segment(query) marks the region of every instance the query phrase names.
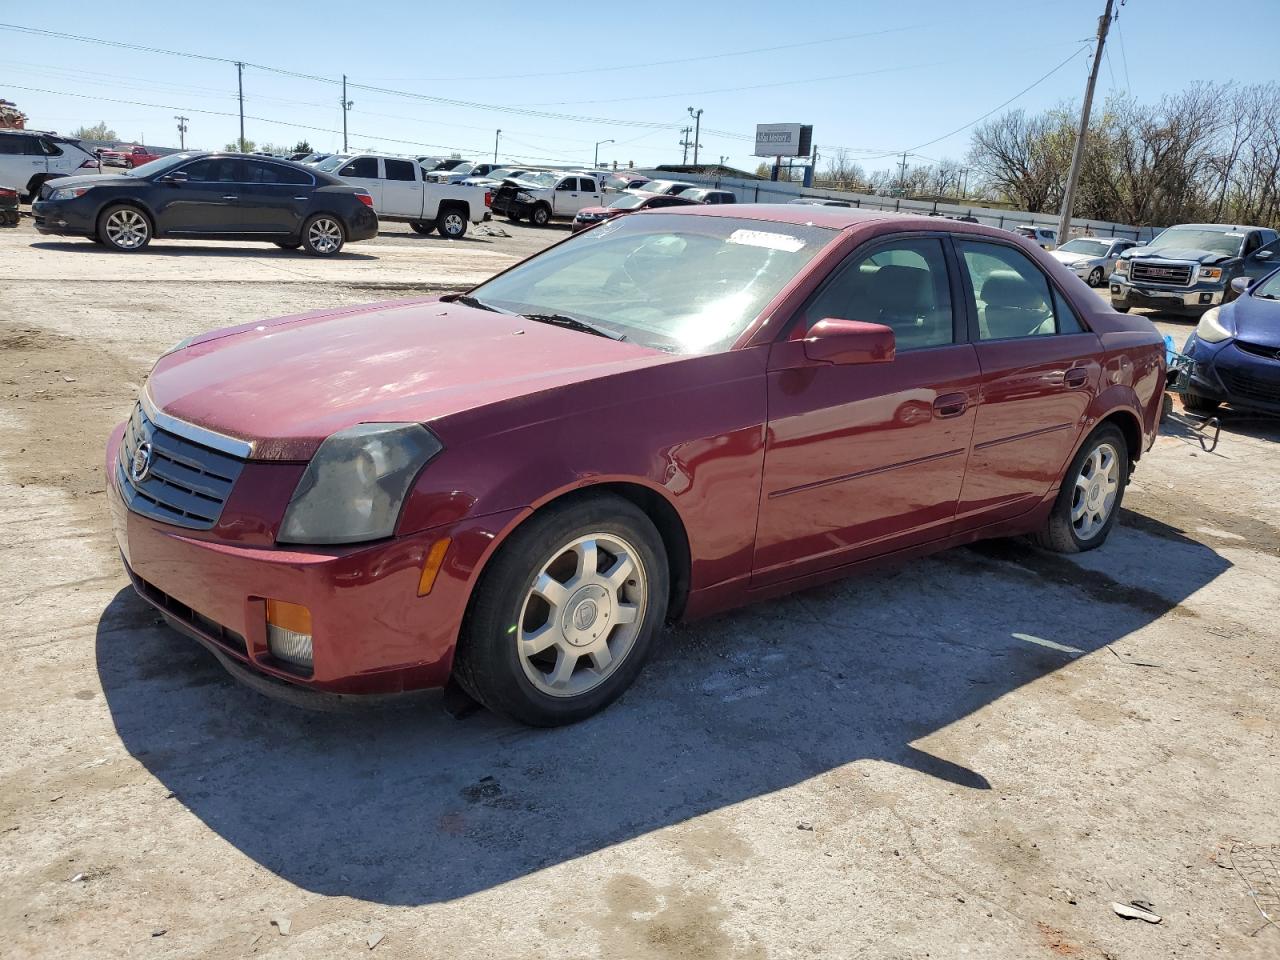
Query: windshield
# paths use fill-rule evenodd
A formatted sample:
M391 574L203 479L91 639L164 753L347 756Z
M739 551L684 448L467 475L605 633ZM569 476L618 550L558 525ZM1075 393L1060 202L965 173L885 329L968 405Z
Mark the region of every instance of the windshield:
M1152 251L1184 249L1191 250L1201 250L1231 256L1239 256L1245 235L1239 232L1228 232L1176 227L1165 230L1148 245L1148 249Z
M519 177L520 182L538 187L553 187L560 181L560 175L552 172L541 172L536 174L527 174Z
M1094 257L1103 257L1107 256L1111 246L1109 241L1093 239L1078 238L1070 241L1058 248L1063 252L1082 254Z
M633 194L629 194L618 198L606 205L614 209L631 209L638 208L648 200L648 196Z
M637 343L674 353L709 353L729 347L765 306L813 257L839 234L826 228L733 218L646 212L637 216L619 217L554 247L478 287L471 294L489 305L518 314L561 314L582 320Z
M347 160L350 159L350 155L333 155L315 165L318 170L329 172L335 170Z
M193 158L194 154L188 153L181 153L162 157L144 164L138 165L127 171L127 175L135 177L148 177L159 174Z
M1280 271L1272 273L1257 284L1251 292L1254 297L1265 299L1280 300Z
M616 190L627 188L631 184L635 182L638 186L648 181L642 180L638 178L613 176L606 179L606 186Z
M517 176L524 172L516 168L497 168L484 175L490 179L501 180Z

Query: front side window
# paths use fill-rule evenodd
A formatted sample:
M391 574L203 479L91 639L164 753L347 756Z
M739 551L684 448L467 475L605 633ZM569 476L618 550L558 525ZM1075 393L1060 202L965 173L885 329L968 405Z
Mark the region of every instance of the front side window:
M904 351L954 343L954 320L945 255L941 241L935 238L906 238L878 246L869 253L856 252L839 269L835 276L804 308L804 321L807 329L826 317L884 324L894 330L897 348Z
M378 162L376 157L359 157L346 164L339 172L338 176L372 179L378 179Z
M195 161L182 168L182 172L186 174L189 181L195 183L236 183L243 182L241 159L234 157L211 157Z
M971 279L980 340L995 340L1081 332L1082 325L1056 290L1052 290L1046 277L1021 251L999 244L956 238L956 246ZM1061 306L1055 310L1055 294Z
M722 217L693 217L676 213L657 212L639 217L619 217L552 248L476 288L471 294L488 305L516 314L559 314L586 321L646 346L681 354L712 352L730 347L772 298L839 234L827 228Z

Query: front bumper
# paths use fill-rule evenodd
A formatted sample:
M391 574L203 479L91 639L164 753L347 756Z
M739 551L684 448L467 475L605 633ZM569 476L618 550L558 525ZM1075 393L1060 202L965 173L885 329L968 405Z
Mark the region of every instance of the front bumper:
M514 198L510 198L495 196L491 204L491 209L494 214L509 216L513 214L525 217L535 204L521 201Z
M450 674L455 644L474 580L493 545L523 511L515 510L446 524L415 534L355 547L312 548L227 542L129 512L116 485L114 467L123 427L113 434L107 450L107 497L113 528L125 566L139 595L183 631L214 651L265 677L317 691L347 694L387 694L446 685ZM266 605L268 598L306 606L312 615L313 668L308 672L274 657L267 644ZM427 597L417 596L423 563L431 546L446 536L451 542L441 571Z
M1193 334L1183 351L1195 360L1190 376L1190 389L1197 395L1236 406L1280 415L1280 360L1265 358L1241 349L1233 339L1217 344L1210 344L1200 341Z
M1110 297L1113 307L1138 307L1191 315L1198 315L1223 302L1226 286L1220 283L1197 283L1187 287L1163 287L1154 284L1134 283L1125 276L1113 273L1109 279Z
M47 235L91 236L95 233L97 206L93 201L86 202L84 196L70 200L60 201L38 200L32 204L32 221L37 232Z

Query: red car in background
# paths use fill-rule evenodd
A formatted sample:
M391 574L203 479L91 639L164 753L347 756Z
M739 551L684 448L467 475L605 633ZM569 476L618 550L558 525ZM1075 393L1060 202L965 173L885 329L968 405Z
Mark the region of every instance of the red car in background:
M634 191L624 194L606 205L602 206L584 208L577 213L571 225L571 232L576 233L598 222L621 215L645 210L669 207L694 205L700 201L676 195L663 195Z
M143 146L128 146L110 150L103 150L99 152L103 164L131 168L147 163L159 158L159 154L152 153Z
M893 561L988 537L1030 534L1049 549L1071 553L1102 545L1116 521L1132 467L1155 440L1165 381L1165 346L1149 320L1113 312L1080 279L1033 244L997 228L886 212L780 205L694 206L629 215L551 247L461 295L327 310L208 332L176 346L157 361L130 419L111 434L106 453L108 500L122 557L138 592L173 624L211 649L233 673L261 687L372 695L456 683L492 710L534 725L574 722L606 706L635 680L665 620L698 617Z

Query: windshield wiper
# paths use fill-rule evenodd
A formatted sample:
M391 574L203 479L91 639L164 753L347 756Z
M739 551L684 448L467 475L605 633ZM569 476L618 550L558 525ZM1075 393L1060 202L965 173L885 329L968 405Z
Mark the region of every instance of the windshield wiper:
M442 296L440 301L452 303L455 302L467 306L492 312L502 312L497 308L486 303L468 294L457 294Z
M537 322L545 323L596 335L617 341L627 340L625 335L615 333L577 318L561 314L546 314L528 313L520 315L527 319Z

